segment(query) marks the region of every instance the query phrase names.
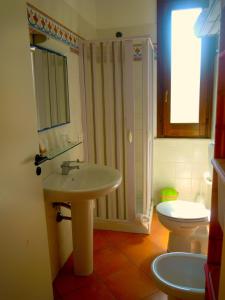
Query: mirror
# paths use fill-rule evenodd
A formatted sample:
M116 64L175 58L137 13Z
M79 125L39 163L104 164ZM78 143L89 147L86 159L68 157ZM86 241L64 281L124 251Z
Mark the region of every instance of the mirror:
M37 111L38 127L38 131L42 131L50 128L65 124L70 122L69 105L68 78L67 64L67 60L66 56L43 47L37 46L32 46L31 49L32 66L33 72L34 87L36 99Z

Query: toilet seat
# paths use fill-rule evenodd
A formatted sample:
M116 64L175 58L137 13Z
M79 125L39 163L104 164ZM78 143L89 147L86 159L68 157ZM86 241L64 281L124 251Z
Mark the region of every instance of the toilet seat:
M203 204L200 203L181 200L176 200L174 201L162 202L156 206L157 215L161 224L166 227L169 231L169 236L167 252L172 252L176 251L187 252L192 252L201 253L199 252L207 253L208 234L205 234L203 238L201 236L201 242L199 237L195 234L200 227L208 226L209 222L209 218L210 214L209 210L205 208Z
M203 204L199 203L181 200L175 200L177 201L173 201L163 202L161 203L156 206L157 213L173 221L184 223L190 222L191 223L201 222L202 223L209 222L210 213L208 209L205 208Z

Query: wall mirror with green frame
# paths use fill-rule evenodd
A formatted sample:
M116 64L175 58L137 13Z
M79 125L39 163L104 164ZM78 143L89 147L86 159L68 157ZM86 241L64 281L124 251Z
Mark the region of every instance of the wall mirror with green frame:
M37 110L37 115L38 131L41 131L66 124L70 122L69 96L68 81L67 57L61 53L49 48L49 42L47 41L37 45L31 45L31 55L34 87Z

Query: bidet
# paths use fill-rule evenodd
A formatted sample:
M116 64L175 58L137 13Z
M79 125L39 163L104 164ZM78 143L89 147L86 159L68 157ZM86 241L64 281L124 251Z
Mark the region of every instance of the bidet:
M162 254L154 259L151 266L153 276L156 282L160 289L168 295L168 300L180 300L178 299L187 300L204 300L205 290L205 284L204 265L206 262L206 256L204 255L191 253L179 252L172 252L170 253Z

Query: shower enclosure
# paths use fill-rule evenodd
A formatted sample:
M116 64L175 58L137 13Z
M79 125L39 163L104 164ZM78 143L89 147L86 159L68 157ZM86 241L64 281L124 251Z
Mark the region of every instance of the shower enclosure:
M135 38L94 41L84 41L80 46L80 69L82 104L82 114L84 137L85 160L102 165L107 165L119 169L123 177L122 183L118 190L100 200L96 198L95 211L95 228L137 232L149 232L151 217L152 153L152 120L153 110L152 106L153 90L153 48L150 38Z

